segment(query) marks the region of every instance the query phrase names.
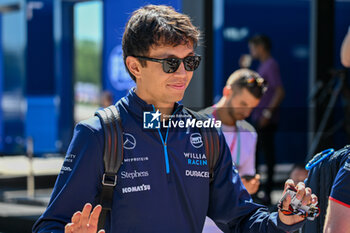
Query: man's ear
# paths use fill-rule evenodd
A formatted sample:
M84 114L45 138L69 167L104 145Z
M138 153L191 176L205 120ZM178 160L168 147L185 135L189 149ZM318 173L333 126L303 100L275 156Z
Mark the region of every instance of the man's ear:
M138 59L134 57L130 56L129 55L126 59L126 65L131 73L136 77L136 79L140 77L141 77L141 65Z
M231 86L230 85L226 85L223 89L223 96L227 97L228 96L233 92L231 91L233 91Z

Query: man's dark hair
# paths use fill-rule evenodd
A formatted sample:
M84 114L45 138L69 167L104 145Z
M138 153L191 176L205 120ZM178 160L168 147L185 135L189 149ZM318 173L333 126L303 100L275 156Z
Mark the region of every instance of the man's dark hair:
M136 80L126 65L126 58L129 56L147 56L150 46L166 45L170 45L174 46L192 43L194 48L197 46L200 34L199 30L192 24L190 18L186 15L176 12L173 7L162 5L147 5L133 12L131 17L126 25L122 41L124 63L130 75L135 82ZM141 66L146 66L146 62L144 60L140 60Z
M267 82L257 73L249 69L244 68L236 71L231 74L226 83L227 86L231 86L234 91L234 93L240 93L242 89L246 89L256 98L260 99L266 91L267 89Z
M249 39L249 43L253 44L254 45L262 45L266 51L270 52L272 47L271 41L270 41L269 37L268 37L265 35L257 35L253 36L253 37Z

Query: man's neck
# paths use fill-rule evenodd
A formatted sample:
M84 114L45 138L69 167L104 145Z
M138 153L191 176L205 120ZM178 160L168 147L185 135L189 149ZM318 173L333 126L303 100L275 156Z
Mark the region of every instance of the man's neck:
M230 126L235 126L236 124L236 119L235 119L229 114L229 110L227 106L225 106L225 97L223 97L216 105L216 116L217 120L221 120L222 124Z
M269 53L265 53L261 55L259 59L261 63L262 62L263 63L264 62L270 58L271 56L271 54Z
M161 118L161 120L163 120L163 116L170 116L172 113L174 108L175 102L173 103L169 103L165 102L157 101L151 98L147 98L147 96L144 96L142 92L141 94L136 87L135 92L139 98L140 98L148 104L152 104L155 108L155 109L160 111L162 113Z
M162 120L166 119L165 120L169 119L169 116L172 115L174 104L173 104L171 108L169 107L170 108L166 108L160 107L158 108L155 106L156 109L160 109L158 110L162 113L161 117L161 121ZM166 116L168 117L165 117Z

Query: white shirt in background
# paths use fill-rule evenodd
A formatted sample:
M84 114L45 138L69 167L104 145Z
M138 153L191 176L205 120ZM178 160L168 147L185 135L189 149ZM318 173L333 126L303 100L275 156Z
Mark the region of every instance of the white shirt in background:
M232 160L235 164L238 170L240 176L245 175L255 175L256 172L255 167L255 156L257 139L257 135L256 131L253 126L246 121L242 120L235 123L238 128L238 136L235 126L229 126L222 124L222 130L224 134L227 144L231 151ZM237 158L239 148L240 150L239 154L241 155Z

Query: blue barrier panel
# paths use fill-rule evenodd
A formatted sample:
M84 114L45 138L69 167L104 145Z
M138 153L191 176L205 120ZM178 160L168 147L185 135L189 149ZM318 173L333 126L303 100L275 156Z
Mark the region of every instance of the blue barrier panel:
M3 115L2 101L3 83L3 55L2 46L0 46L0 151L4 150L3 149L3 141L4 137L3 126L3 119L2 115ZM0 13L0 40L2 37L2 16Z
M27 48L26 71L26 95L53 95L55 92L54 65L54 53L53 26L53 5L52 0L31 1L27 0Z
M32 137L34 142L34 153L39 154L41 153L56 152L57 150L56 146L58 126L56 105L54 99L55 94L54 59L53 21L53 4L52 0L31 1L27 0L27 43L26 66L26 80L27 110L25 120L25 141L28 137Z
M55 42L54 46L55 64L54 68L56 95L59 97L60 103L59 102L58 136L61 142L61 147L59 148L59 152L65 153L69 145L73 132L74 125L73 112L74 105L73 80L73 74L74 70L73 65L73 49L74 43L73 38L74 26L73 21L74 17L73 12L74 2L68 1L54 0L54 36Z
M40 154L45 153L56 152L58 148L59 144L55 142L57 142L58 131L57 127L58 123L57 102L57 98L53 96L27 96L27 111L26 115L25 136L26 139L30 137L33 139L34 145L34 154Z
M222 93L222 88L226 80L223 75L224 67L224 48L223 29L225 25L224 18L225 9L224 8L224 0L214 0L213 13L213 48L214 46L213 53L214 58L213 61L213 74L214 78L213 91L213 102L215 103L219 101L221 97Z
M164 4L172 6L177 10L181 10L181 0L147 0L149 1L142 0L124 1L104 0L103 12L104 10L103 20L104 24L103 29L104 46L103 47L103 68L102 66L103 74L103 89L110 91L114 95L114 99L117 100L124 96L131 87L135 85L134 83L125 69L122 54L122 49L121 45L122 37L126 23L129 18L131 13L142 6L148 4Z
M4 154L24 154L24 111L23 107L25 88L26 66L26 10L24 0L7 0L5 1L0 1L0 6L2 14L1 26L2 68L1 108L2 118L3 146L1 152Z

